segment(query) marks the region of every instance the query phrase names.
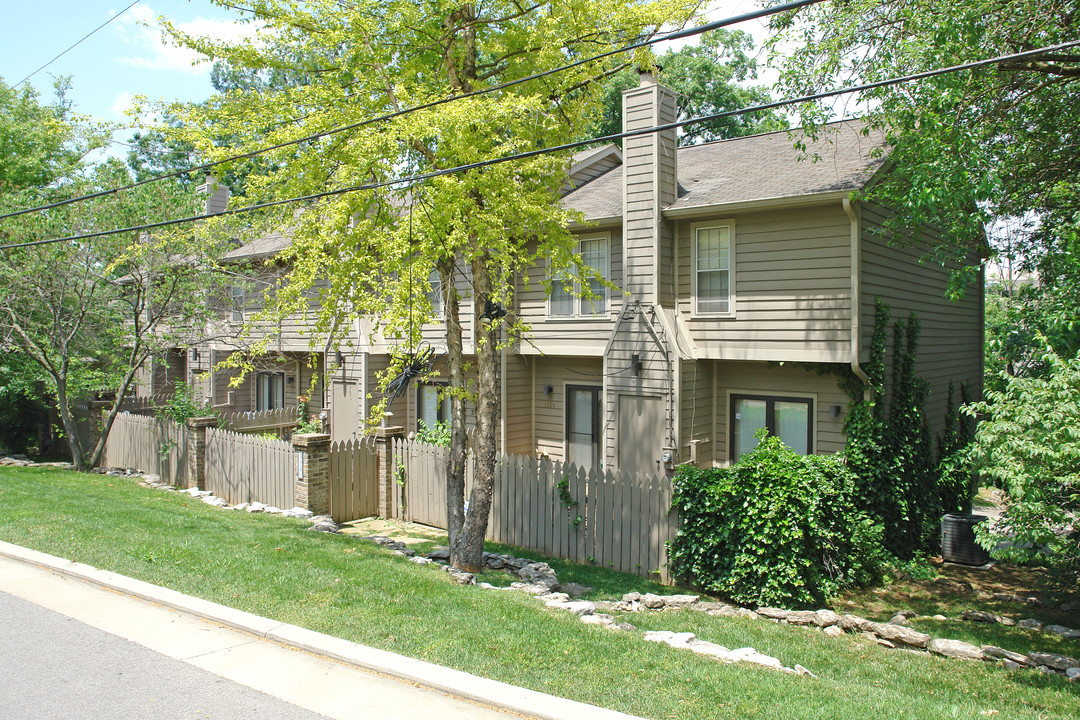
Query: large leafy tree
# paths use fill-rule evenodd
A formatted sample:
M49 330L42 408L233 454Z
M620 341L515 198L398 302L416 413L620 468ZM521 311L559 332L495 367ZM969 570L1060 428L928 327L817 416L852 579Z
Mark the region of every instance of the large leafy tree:
M427 296L429 275L436 270L441 278L449 381L454 396L447 503L452 564L462 569L478 569L491 500L499 406L498 346L508 338L509 318L481 319L485 306L512 307L511 288L524 267L543 259L554 273L584 272L566 225L570 218L556 200L569 158L548 154L441 176L410 187L394 186L327 197L301 213L290 206L259 219L264 228L290 227L295 241L285 257L293 263L289 285L276 293L278 313L292 313L312 305L307 288L318 278L327 278L328 287L315 304L320 347L359 315L376 316L386 337L400 336L399 362L412 363L419 340L419 321L435 319ZM301 138L449 96L462 96L649 36L666 23L682 23L696 11L696 0L574 0L546 3L380 0L298 2L257 0L246 6L262 27L258 41L235 47L173 31L178 40L236 69L279 69L307 76L311 81L225 92L203 107L182 110L184 136L213 159L229 154L214 148L213 137L225 133L238 139L232 152ZM294 145L268 154L267 160L281 171L249 178L246 190L250 203L302 196L388 180L412 173L431 173L565 142L594 120L599 104L598 82L620 67L621 59L608 59L483 95ZM465 398L475 401L477 472L467 514L464 510ZM462 289L473 298L472 338L463 333ZM466 354L475 354L476 384L470 391L465 378Z
M753 39L745 31L720 29L703 35L699 43L668 51L657 58L660 81L679 94L678 119L682 120L736 110L769 102L772 98L766 87L746 84L757 77L758 63L753 55ZM686 145L788 128L786 120L773 111L763 111L758 113L735 115L686 126L680 131L679 144ZM622 92L638 85L638 73L628 66L613 76L603 84L603 111L596 123L583 137L593 137L616 134L622 131Z
M130 233L54 243L40 242L136 225L145 221L192 213L196 198L175 183L160 183L124 193L118 198L105 197L18 216L0 222L0 244L17 246L0 252L0 340L6 353L16 353L24 382L30 367L52 396L77 469L96 466L112 423L135 377L148 359L172 347L184 345L206 326L208 292L219 273L207 258L216 257L216 250L182 232L162 232L152 237ZM0 213L60 201L130 182L131 176L118 160L87 164L86 155L106 141L105 128L95 126L73 112L60 93L56 102L44 105L31 90L16 94L0 82L0 163L5 179L0 189ZM75 404L100 388L117 391L96 447L85 447L76 427ZM32 144L21 142L25 135L36 139Z
M886 129L893 169L866 194L898 210L893 230L925 224L941 228L947 243L963 252L982 247L986 222L993 216L1021 217L1036 212L1048 220L1077 201L1076 179L1080 174L1080 115L1074 111L1080 101L1080 52L1076 48L875 90L845 101L842 108ZM841 3L823 3L774 19L776 49L782 50L780 87L789 95L801 95L1074 41L1080 36L1080 4L1075 0L989 0L944 4L927 0L853 0ZM836 111L835 101L801 106L802 120L812 127ZM1047 227L1018 237L1023 249L1039 253Z

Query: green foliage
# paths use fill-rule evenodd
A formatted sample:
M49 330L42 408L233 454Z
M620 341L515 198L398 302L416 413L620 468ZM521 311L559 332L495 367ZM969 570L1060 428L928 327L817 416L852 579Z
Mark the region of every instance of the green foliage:
M854 392L845 430L847 438L844 454L855 477L860 506L883 524L885 548L898 559L909 560L920 553L937 551L940 515L968 505L975 490L970 480L970 466L964 462L963 448L971 438L972 424L965 419L958 419L952 389L949 396L945 430L939 440L937 459L933 455L927 417L922 409L928 392L927 384L916 376L916 362L920 324L914 314L893 325L892 374L888 388L885 383L885 357L890 314L888 305L877 300L870 356L864 368L869 381L865 390L853 385L849 390Z
M982 543L999 557L1014 561L1048 562L1060 570L1074 588L1080 580L1080 473L1080 359L1065 360L1047 348L1041 360L1051 369L1047 378L1005 378L1004 390L988 391L986 401L968 406L964 412L982 417L971 452L980 472L1005 490L1007 502L1003 515L992 531L984 525L978 527Z
M173 393L165 404L159 407L157 411L158 416L166 418L180 424L184 424L189 418L211 417L219 414L208 404L200 402L196 397L190 385L185 382L179 382L175 385Z
M858 507L854 476L839 456L802 456L762 432L757 447L731 468L703 470L684 464L675 475L673 505L680 515L681 527L668 552L672 573L689 577L694 583L744 604L796 606L818 604L840 589L872 583L879 579L881 564L881 529Z
M754 50L752 38L746 32L720 29L703 35L698 43L667 51L656 59L659 81L678 93L678 120L707 115L769 102L771 98L767 88L745 84L757 77L757 62L750 54ZM744 114L687 126L680 131L679 144L686 145L788 128L786 121L775 112L767 111L756 114ZM603 110L596 123L582 134L583 138L622 133L622 91L639 86L637 68L627 68L610 77L603 85Z
M564 474L556 484L556 488L560 502L566 510L572 527L578 528L583 519L582 515L574 513L574 508L578 506L579 502L572 496L569 490L569 477Z
M441 447L449 447L450 443L450 423L437 421L433 426L428 427L424 420L419 420L419 428L415 437L417 441Z

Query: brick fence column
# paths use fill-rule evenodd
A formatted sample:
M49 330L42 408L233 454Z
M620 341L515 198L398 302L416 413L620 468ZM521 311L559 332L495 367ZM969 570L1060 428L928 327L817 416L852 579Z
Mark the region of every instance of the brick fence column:
M316 515L331 515L330 440L330 435L325 433L311 433L309 434L294 434L291 439L293 446L298 451L297 475L294 487L294 502L295 506L309 510Z
M186 419L187 433L187 487L206 490L206 429L216 424L218 418L214 417L201 417Z
M92 455L101 437L105 418L105 414L112 406L112 402L105 400L91 400L87 402L88 408L88 438L86 447L84 449L88 455ZM103 453L102 460L106 459Z
M375 438L377 454L378 511L381 518L390 518L394 516L393 497L393 449L392 440L399 438L403 438L405 433L404 428L399 426L376 428Z

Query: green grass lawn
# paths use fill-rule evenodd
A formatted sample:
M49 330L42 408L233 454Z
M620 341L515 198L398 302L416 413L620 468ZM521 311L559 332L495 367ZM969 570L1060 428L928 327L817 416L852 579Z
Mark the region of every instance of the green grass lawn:
M816 631L739 619L716 618L692 611L632 615L625 618L642 628L688 631L731 648L751 646L789 665L802 664L818 675L818 679L783 674L751 666L722 664L640 639L640 635L584 625L568 614L551 611L523 593L457 586L443 573L406 561L362 540L310 532L306 521L218 510L185 495L142 488L129 479L34 468L0 468L0 539L114 571L268 617L518 685L652 718L817 718L940 717L1080 718L1080 684L1026 672L1013 674L987 665L886 650L856 637L829 638ZM630 589L656 589L641 580L595 568L574 568L558 564L559 577L593 585L595 598L616 596Z

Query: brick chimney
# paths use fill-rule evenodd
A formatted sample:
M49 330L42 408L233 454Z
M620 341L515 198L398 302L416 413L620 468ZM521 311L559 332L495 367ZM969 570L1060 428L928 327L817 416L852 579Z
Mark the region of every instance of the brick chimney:
M674 263L672 237L661 221L661 209L673 203L677 196L676 129L625 138L623 154L624 200L623 216L625 287L644 304L665 303L672 301L672 289L669 277ZM676 93L659 84L652 70L641 69L639 87L623 91L623 132L672 123L676 120Z
M206 194L205 215L212 215L222 212L226 209L230 192L228 187L220 183L216 177L208 173L205 176L204 183L196 188L195 191Z

